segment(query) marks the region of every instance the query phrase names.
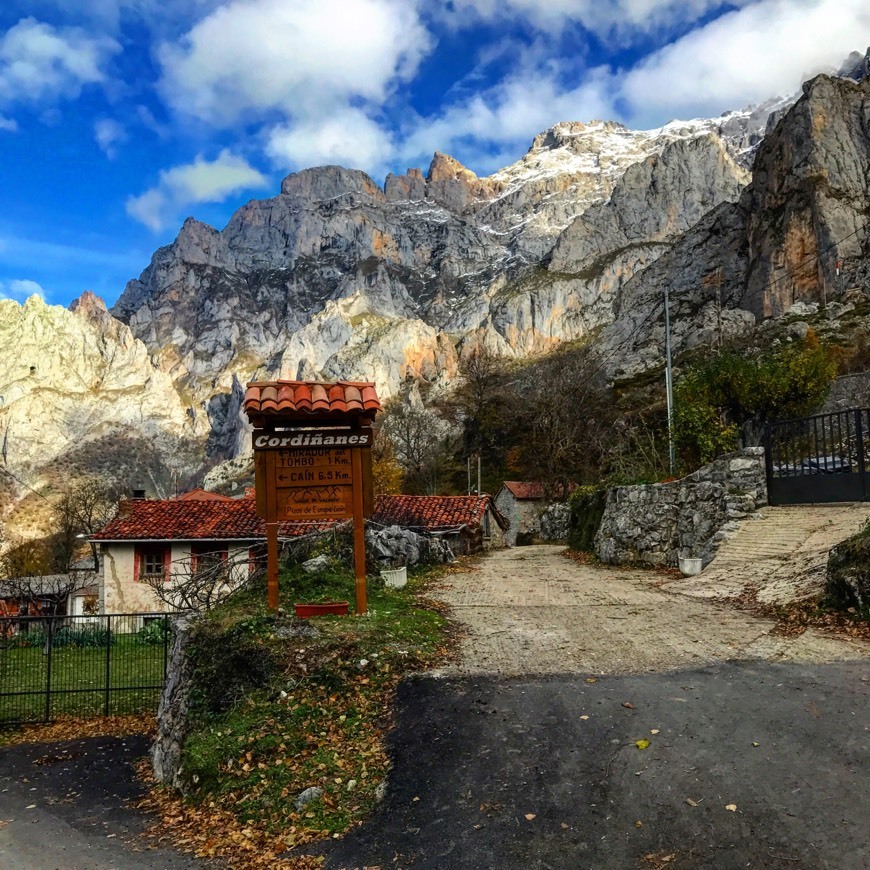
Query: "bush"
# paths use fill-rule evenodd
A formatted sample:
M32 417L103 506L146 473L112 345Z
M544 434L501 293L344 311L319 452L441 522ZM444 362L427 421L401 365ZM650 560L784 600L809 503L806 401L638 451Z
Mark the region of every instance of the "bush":
M600 526L606 503L607 488L591 486L577 488L568 500L570 514L568 543L572 550L587 552L594 552L595 537Z
M268 687L283 671L280 657L269 640L274 617L257 616L228 625L217 619L203 619L193 633L190 654L195 690L190 699L195 712L210 714L225 712L251 693Z
M675 385L674 419L675 441L684 465L694 470L737 447L738 433L745 424L752 423L757 428L767 420L804 416L814 410L824 399L836 374L836 363L830 351L821 345L812 330L802 342L772 348L753 356L732 349L685 370Z
M828 604L838 608L855 608L863 618L870 619L870 522L861 532L837 546L831 551L828 563L826 588Z
M162 646L168 642L169 635L171 634L171 627L168 619L161 618L153 620L146 624L138 631L136 636L137 642L143 645L156 646Z

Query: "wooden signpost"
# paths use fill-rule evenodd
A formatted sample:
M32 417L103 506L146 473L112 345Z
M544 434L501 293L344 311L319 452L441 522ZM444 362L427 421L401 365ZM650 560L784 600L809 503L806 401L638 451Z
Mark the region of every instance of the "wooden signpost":
M371 464L372 431L369 425L380 407L373 385L345 382L326 384L310 382L280 381L248 384L244 409L255 428L253 437L257 514L266 520L268 575L268 603L271 610L278 608L278 541L280 523L321 523L353 519L356 612L363 615L367 610L364 519L373 508Z

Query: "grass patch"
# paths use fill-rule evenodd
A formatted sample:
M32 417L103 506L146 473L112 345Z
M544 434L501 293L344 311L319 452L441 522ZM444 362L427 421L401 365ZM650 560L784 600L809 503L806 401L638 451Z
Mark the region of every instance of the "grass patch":
M193 726L184 748L183 765L189 793L183 805L164 795L159 809L182 842L200 855L232 857L235 866L261 866L255 862L268 857L274 867L282 852L341 834L362 821L376 803L388 769L385 741L395 686L403 675L442 662L449 653L446 620L436 604L423 598L424 587L444 570L428 569L411 574L405 590L386 589L378 580L369 582L369 612L365 616L321 617L302 623L282 613L267 613L264 588L253 586L232 602L207 615L194 632L191 655L195 676ZM354 600L354 577L340 569L308 576L297 567L285 570L281 578L281 608L290 615L294 601ZM297 810L297 795L314 786L322 795Z
M117 635L110 646L79 647L73 644L53 648L51 656L51 689L50 716L100 716L105 710L107 668L109 675L109 714L115 716L155 710L164 676L164 646L143 642L138 634ZM0 677L5 694L0 700L0 724L41 720L46 713L45 696L48 674L48 657L45 652L44 641L34 638L34 644L25 646L27 635L3 641L4 645L0 650Z

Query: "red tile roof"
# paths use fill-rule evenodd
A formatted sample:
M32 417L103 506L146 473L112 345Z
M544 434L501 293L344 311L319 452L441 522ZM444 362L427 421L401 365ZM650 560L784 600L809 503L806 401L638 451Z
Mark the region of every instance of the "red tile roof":
M427 496L393 495L395 496L376 496L372 521L382 525L397 525L430 532L457 529L463 526L474 527L479 526L488 507L493 511L496 521L504 530L509 524L495 507L492 497L488 495L454 496Z
M184 501L232 501L233 499L229 496L207 491L201 488L197 488L189 492L177 496L177 500Z
M256 515L256 503L253 499L207 500L144 500L133 499L121 501L117 515L102 529L90 537L94 541L154 540L265 540L265 521ZM279 535L284 538L297 537L316 529L329 527L330 523L282 523L279 527Z
M523 500L538 500L544 498L544 492L542 483L538 482L528 482L504 481L503 485L516 499Z
M251 382L247 386L244 402L244 410L255 426L277 416L309 422L313 415L332 417L338 419L348 415L374 417L381 407L373 382L328 382L279 380L268 382Z

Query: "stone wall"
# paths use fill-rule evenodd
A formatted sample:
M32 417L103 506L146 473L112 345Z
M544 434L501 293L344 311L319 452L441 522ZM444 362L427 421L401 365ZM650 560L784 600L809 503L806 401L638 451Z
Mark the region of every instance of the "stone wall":
M834 381L827 399L822 409L822 413L826 413L857 408L865 408L870 407L870 371L843 375Z
M680 557L702 558L704 566L711 561L719 544L736 526L736 522L767 503L767 493L763 448L754 447L724 456L682 479L668 483L614 488L608 491L604 514L595 541L597 555L603 562L620 564L637 562L676 567Z
M152 769L157 782L179 788L183 786L181 774L181 753L189 727L188 715L190 684L190 669L187 651L190 639L191 621L186 617L177 617L173 625L173 642L167 665L166 678L160 700L157 718L157 734L151 750Z

